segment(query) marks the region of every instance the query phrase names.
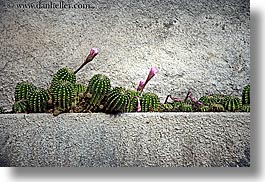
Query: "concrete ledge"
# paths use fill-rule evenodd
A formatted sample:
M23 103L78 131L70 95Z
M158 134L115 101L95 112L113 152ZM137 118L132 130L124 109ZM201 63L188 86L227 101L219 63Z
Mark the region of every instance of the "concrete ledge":
M98 167L130 167L134 166L141 167L178 167L183 166L187 167L200 166L210 167L229 166L250 166L250 113L129 113L118 115L94 114L63 114L57 117L47 114L10 114L0 115L0 166L55 166L61 167L66 166L77 167L81 166Z

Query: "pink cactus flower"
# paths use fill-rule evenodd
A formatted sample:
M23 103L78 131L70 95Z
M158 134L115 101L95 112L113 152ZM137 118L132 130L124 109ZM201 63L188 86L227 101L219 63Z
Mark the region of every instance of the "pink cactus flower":
M137 112L140 112L141 110L141 105L139 97L138 99L137 97L138 101Z
M90 56L94 58L99 52L99 49L97 48L93 48L90 50L90 54L88 55L92 55Z
M138 91L139 91L144 87L145 83L145 81L144 80L140 80L137 90Z
M149 81L150 79L158 73L158 68L154 67L153 66L150 70L147 80Z
M203 103L199 101L196 103L199 105L203 105Z

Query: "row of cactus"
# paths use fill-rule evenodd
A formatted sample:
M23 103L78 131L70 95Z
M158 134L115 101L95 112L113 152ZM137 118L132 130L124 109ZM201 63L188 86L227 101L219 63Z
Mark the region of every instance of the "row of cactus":
M149 81L158 73L158 69L153 67L150 71L145 81L141 80L137 89L138 90L131 90L121 87L111 87L110 79L106 75L100 74L94 75L90 80L87 86L81 83L77 83L76 74L80 69L94 58L98 54L98 50L93 48L83 64L75 71L66 67L59 70L53 75L49 89L38 88L31 83L27 82L18 83L15 89L15 102L12 109L14 113L30 113L51 112L55 115L66 112L100 112L111 113L134 112L208 112L212 111L217 112L221 112L228 111L232 112L241 111L250 112L250 87L248 84L244 89L241 98L237 96L227 96L218 94L212 95L207 95L202 97L197 101L195 100L190 90L184 100L177 99L170 96L173 102L166 102L161 105L159 98L156 94L148 92L144 93L143 91ZM3 112L0 107L0 113L4 113Z

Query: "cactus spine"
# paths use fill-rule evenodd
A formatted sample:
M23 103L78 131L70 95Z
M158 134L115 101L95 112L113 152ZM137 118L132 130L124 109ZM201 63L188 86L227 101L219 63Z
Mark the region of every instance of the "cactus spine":
M228 111L233 112L238 111L240 110L242 106L242 102L240 98L236 96L229 96L226 100L224 106L224 108Z
M128 105L130 98L128 91L124 88L120 87L115 87L115 88L111 90L108 96L107 102L106 105L106 110L109 112L124 112L126 108Z
M59 109L60 110L65 111L70 108L71 105L73 101L74 90L74 86L71 82L67 81L60 80L59 82L58 80L58 84L57 86L53 88L52 96L53 98L53 102L55 109Z
M160 105L160 101L157 95L153 93L147 93L143 94L141 103L142 111L143 112L154 112L158 111L159 105Z
M31 94L30 95L28 101L29 99L29 107L31 112L39 113L40 112L45 112L47 109L48 104L49 96L48 92L44 89L40 88L38 88Z
M21 82L17 84L15 88L15 101L23 100L24 98L24 100L28 99L29 95L36 90L36 88L32 83L26 82Z
M248 104L250 104L250 85L246 85L243 90L242 95L242 103L243 105Z
M29 112L29 104L27 100L18 100L20 101L16 101L13 106L12 109L13 112L16 113L25 113Z
M110 79L106 76L101 74L97 74L92 77L89 83L88 89L88 93L92 94L92 98L90 100L90 104L94 105L95 106L99 106L101 102L109 91L111 87L110 83Z

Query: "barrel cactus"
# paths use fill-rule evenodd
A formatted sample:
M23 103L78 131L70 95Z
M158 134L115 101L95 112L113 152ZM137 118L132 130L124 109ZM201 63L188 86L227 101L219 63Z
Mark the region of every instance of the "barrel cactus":
M223 105L221 104L211 104L210 107L210 111L215 112L224 112L225 110Z
M201 107L200 107L199 111L203 112L207 112L210 111L210 106L203 106Z
M180 110L183 112L192 112L193 110L193 108L191 104L183 103L180 105Z
M143 94L141 101L142 112L157 112L160 104L160 102L159 98L156 94L152 93L147 93Z
M158 110L160 112L171 112L173 109L173 105L170 103L166 103L164 104L160 104Z
M110 79L106 76L101 74L96 74L98 75L95 75L90 79L89 84L87 91L90 94L92 94L92 96L90 100L90 104L92 104L94 106L99 106L101 102L109 91L110 91L111 87L110 83Z
M127 90L127 92L129 96L129 101L126 107L125 112L136 112L137 110L138 102L138 98L139 100L140 96L139 92L132 90Z
M86 92L87 88L84 84L78 83L77 83L73 85L74 89L73 96L74 98L72 99L74 99L72 103L72 105L73 107L78 105L81 100L84 96L85 92Z
M57 72L53 77L51 83L50 92L53 92L53 89L57 86L58 86L60 80L65 81L69 81L69 82L74 84L76 81L76 75L75 75L73 70L69 68L65 67L66 68L63 68L57 71Z
M29 112L29 104L27 100L18 100L20 101L16 101L13 106L12 108L12 112L15 113L25 113Z
M53 92L50 94L52 95L54 108L57 109L64 111L65 111L71 107L73 101L74 91L74 86L71 82L67 81L60 80L59 82L58 80L58 84L57 86L53 88Z
M242 95L242 103L243 105L248 104L250 104L250 85L246 85L243 90Z
M206 96L202 96L199 100L201 102L205 105L210 105L216 103L217 100L215 95L204 95Z
M240 110L242 106L242 102L240 98L236 96L229 96L226 100L224 106L224 108L228 111L233 112L238 111Z
M250 105L246 104L244 105L243 105L241 110L244 112L250 112Z
M17 84L15 88L15 101L23 100L24 98L24 100L28 99L29 95L36 90L36 88L32 83L26 82L21 82Z
M124 88L120 87L115 87L109 92L108 97L106 103L106 111L111 113L114 112L124 112L126 108L128 105L130 98L128 91Z
M30 112L38 113L46 111L48 106L49 95L47 91L45 89L41 88L37 88L31 95L30 93L29 100L28 98L29 104Z

